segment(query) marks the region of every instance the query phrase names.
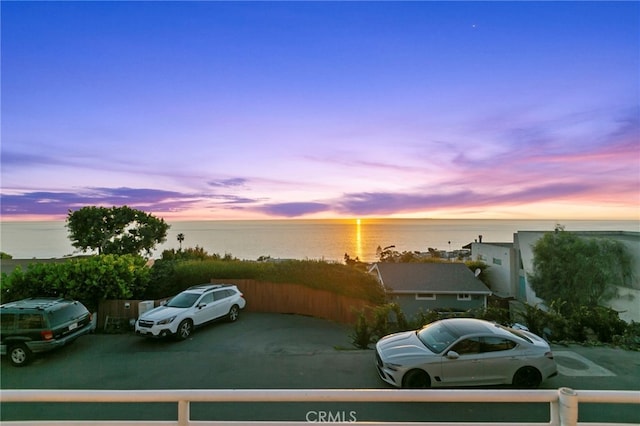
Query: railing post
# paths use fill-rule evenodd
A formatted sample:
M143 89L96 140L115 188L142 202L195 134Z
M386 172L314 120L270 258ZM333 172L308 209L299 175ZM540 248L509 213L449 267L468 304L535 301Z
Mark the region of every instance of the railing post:
M563 387L558 390L559 398L559 408L560 426L576 426L578 419L578 394L572 389L567 387Z
M188 426L190 422L190 402L187 400L178 400L178 426Z
M550 402L550 421L549 426L560 426L560 422L559 405L558 398L553 401Z

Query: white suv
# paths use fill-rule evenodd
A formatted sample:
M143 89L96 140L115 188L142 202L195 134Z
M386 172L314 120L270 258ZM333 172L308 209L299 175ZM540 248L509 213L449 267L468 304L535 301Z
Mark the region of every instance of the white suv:
M242 293L235 285L221 284L204 284L189 288L170 299L163 305L150 310L142 314L136 322L135 327L136 334L149 337L161 337L174 336L181 340L188 338L192 333L195 327L201 326L212 321L225 317L230 321L238 320L240 310L244 308L246 303Z

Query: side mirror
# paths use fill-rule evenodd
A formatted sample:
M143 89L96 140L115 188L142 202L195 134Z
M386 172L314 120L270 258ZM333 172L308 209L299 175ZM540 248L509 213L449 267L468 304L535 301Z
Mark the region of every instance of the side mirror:
M457 359L461 356L455 351L451 350L452 351L447 352L446 357L449 359Z

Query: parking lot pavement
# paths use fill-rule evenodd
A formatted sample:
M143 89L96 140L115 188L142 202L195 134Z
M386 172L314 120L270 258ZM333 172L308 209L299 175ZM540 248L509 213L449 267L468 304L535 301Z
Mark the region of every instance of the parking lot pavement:
M185 341L143 339L132 334L114 335L98 334L83 336L71 345L41 356L25 368L13 368L3 356L1 372L1 386L5 389L36 388L88 389L281 388L387 388L377 376L373 362L373 350L354 350L350 337L352 327L316 318L294 315L243 312L239 321L233 323L219 322L198 330ZM553 348L559 368L559 375L542 383L543 388L605 389L640 390L640 353L604 347L560 346L554 344Z
M577 389L622 390L640 390L640 352L602 346L584 346L573 344L569 345L551 345L558 368L558 376L546 381L543 386L547 388L557 388L565 386Z
M197 330L189 339L182 341L145 339L132 334L110 335L99 334L83 336L71 345L37 358L31 365L23 368L12 368L5 356L2 361L1 384L4 389L34 388L93 389L239 388L343 388L360 387L367 388L385 386L380 383L373 367L373 351L351 350L350 327L320 319L295 315L250 313L243 312L239 321L233 323L219 322Z
M150 340L131 334L111 335L97 334L83 336L71 345L43 355L26 368L14 368L4 356L0 376L2 389L257 389L357 389L390 388L376 375L373 350L351 350L351 327L305 316L243 312L239 321L232 323L219 322L198 330L186 341ZM508 405L486 411L486 404L384 404L330 404L310 402L306 404L249 404L239 411L236 403L204 405L193 404L194 419L215 420L291 420L300 421L319 411L356 413L358 421L418 421L427 418L445 421L495 421L508 418L520 422L548 422L548 406L537 404ZM640 368L638 353L607 348L586 348L578 346L554 346L561 374L542 383L542 388L605 389L640 390ZM109 404L34 404L1 404L0 422L23 419L42 420L60 419L151 420L175 419L175 404L122 404L115 408ZM580 410L581 420L606 422L639 422L638 413L633 406L602 407L598 404L585 404Z

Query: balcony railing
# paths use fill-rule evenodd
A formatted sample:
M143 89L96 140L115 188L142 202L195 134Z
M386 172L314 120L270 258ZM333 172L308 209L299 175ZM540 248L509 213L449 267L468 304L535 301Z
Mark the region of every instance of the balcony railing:
M190 402L216 402L271 403L300 402L343 403L347 402L362 403L374 402L385 403L407 402L442 403L549 403L549 422L539 423L514 422L502 418L505 425L537 426L546 425L573 426L578 425L628 425L634 423L578 423L578 409L580 403L627 404L640 404L640 391L600 391L592 390L578 391L568 388L561 388L557 390L429 390L355 389L310 390L298 389L287 390L281 389L199 390L1 390L0 403L72 403L178 403L177 420L149 421L124 421L120 420L42 421L27 420L21 421L2 421L3 426L20 426L31 425L40 426L81 425L118 426L129 425L142 426L175 425L179 426L228 425L262 426L271 425L306 425L310 423L339 424L350 422L358 423L357 419L332 417L304 419L297 421L197 421L190 419ZM367 425L392 425L495 426L495 422L488 423L452 422L374 422L366 421Z

